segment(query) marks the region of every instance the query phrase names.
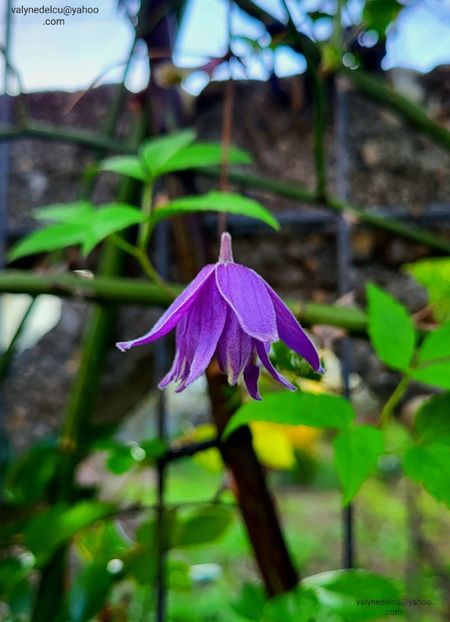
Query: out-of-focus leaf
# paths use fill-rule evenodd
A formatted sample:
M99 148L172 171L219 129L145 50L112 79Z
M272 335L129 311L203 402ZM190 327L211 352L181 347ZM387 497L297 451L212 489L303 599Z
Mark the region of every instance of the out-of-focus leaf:
M99 562L97 561L86 566L76 574L67 596L67 618L68 622L87 622L93 618L104 606L113 584L119 576L108 570L107 562L103 561Z
M22 580L27 573L27 568L16 558L5 558L0 561L0 598L4 599Z
M304 589L310 591L315 595L321 606L342 616L346 622L353 622L376 619L383 617L388 609L402 610L400 603L400 593L392 581L385 577L374 573L357 569L359 570L337 570L326 572L304 579L301 584ZM388 601L390 600L399 601L398 606L387 605L376 601Z
M450 390L450 360L447 361L443 360L442 361L430 362L412 371L411 375L416 381L440 388Z
M291 591L268 600L263 611L262 622L307 622L318 619L316 616L319 612L320 607L317 599L312 591L306 591L301 586Z
M223 150L221 144L195 143L184 148L171 157L159 170L160 175L172 172L195 168L217 165L221 163L223 155ZM251 163L251 159L248 153L235 147L230 147L227 153L227 159L230 164L246 164Z
M160 174L166 164L174 155L195 141L196 134L193 130L187 129L150 140L143 144L139 151L140 155L144 161L151 174L154 177Z
M84 218L90 219L89 218L93 210L92 204L88 201L80 201L72 203L52 205L34 210L33 215L36 219L58 223L78 223L82 222Z
M116 509L113 504L96 501L85 501L71 506L63 505L56 505L51 508L40 513L30 520L25 531L25 545L36 556L38 565L44 563L58 547L74 536L80 530L111 514Z
M256 201L240 195L231 193L213 191L203 195L182 197L174 200L167 204L157 209L153 212L152 219L155 223L163 219L186 213L211 211L235 214L262 221L274 229L279 229L279 224L273 214Z
M182 547L202 544L211 542L222 536L233 520L234 514L233 509L222 505L210 505L202 508L188 512L182 514L178 513L177 520L175 524L171 539L171 543L173 547Z
M44 252L47 252L64 248L82 243L86 234L85 226L81 224L71 223L65 224L55 224L35 231L20 240L8 253L8 260L13 261L26 256Z
M361 425L342 430L336 437L334 441L335 457L339 477L343 491L343 504L349 503L367 477L376 470L379 456L384 452L383 433L374 427Z
M83 254L87 255L95 246L109 235L127 228L132 225L138 224L146 220L147 216L136 208L125 204L111 204L103 206L99 209L94 211L95 214L87 227L85 238L83 242Z
M426 335L422 343L418 352L418 365L437 359L450 359L450 322L446 322L442 326Z
M379 358L386 364L394 369L404 371L408 369L413 355L416 337L415 330L412 320L404 306L402 305L389 294L373 284L369 284L367 288L369 319L369 333L372 344Z
M416 362L412 373L412 377L417 380L431 385L446 389L450 389L450 322L447 322L440 327L427 335L424 339L419 350Z
M150 439L140 443L135 442L126 444L111 442L107 448L110 452L106 462L107 468L113 473L118 474L122 474L138 464L147 466L153 464L157 459L163 455L167 448L167 444L163 441L159 439Z
M450 318L450 259L427 259L418 262L405 265L406 269L427 291L430 303L433 305L436 318L440 321L444 321Z
M142 181L145 181L150 178L150 173L146 171L146 170L139 158L134 156L115 156L106 159L99 163L100 170L116 173Z
M414 480L422 484L430 494L450 507L450 446L438 442L434 442L426 445L418 445L408 449L404 457L403 466L405 473Z
M363 12L363 19L366 29L376 31L380 36L384 36L387 28L396 18L403 6L398 0L365 0Z
M129 550L129 545L123 536L119 531L115 522L110 520L104 521L100 520L77 534L75 538L76 548L80 555L85 561L90 562L121 557L125 551Z
M247 582L242 585L238 598L232 603L232 608L240 615L247 620L258 622L260 621L263 614L264 607L267 601L267 597L262 586L258 584L250 583Z
M426 443L431 442L436 442L450 445L450 393L443 394L434 396L430 399L422 406L417 414L415 422L418 435L420 440Z
M48 445L34 447L18 458L18 460L10 465L7 472L5 480L5 497L10 503L17 504L30 504L41 498L50 482L53 478L57 470L60 458L60 454L55 446Z
M224 432L225 438L240 426L256 421L268 421L281 424L298 425L306 425L314 427L344 428L354 420L354 411L349 401L341 397L328 394L296 393L280 392L265 395L263 400L259 402L255 401L249 402L239 408L230 420Z

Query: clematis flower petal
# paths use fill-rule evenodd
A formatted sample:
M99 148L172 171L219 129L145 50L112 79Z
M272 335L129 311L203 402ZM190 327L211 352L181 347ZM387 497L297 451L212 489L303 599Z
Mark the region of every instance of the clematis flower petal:
M266 344L256 341L256 350L259 358L266 369L274 379L288 389L292 391L297 391L296 387L280 374L278 372L272 364L269 358L268 353L266 349Z
M275 310L277 326L280 339L291 349L293 350L307 361L315 371L322 371L319 355L313 343L306 333L301 327L297 320L290 310L270 286L266 284L267 289L270 295Z
M260 341L267 342L278 341L275 313L271 299L264 282L255 272L239 264L230 263L218 263L216 271L216 282L220 292L235 313L240 325L244 332Z
M228 307L224 328L219 340L217 348L217 358L222 371L228 375L228 380L229 384L234 385L248 363L252 350L252 338L243 331L232 309Z
M187 386L199 378L204 372L215 352L219 338L223 331L227 310L226 303L218 291L213 278L207 282L198 295L194 306L190 309L186 318L186 329L182 338L184 342L186 350L185 354L189 365L189 372L176 391L181 391Z
M158 384L158 388L162 389L164 388L173 381L183 377L183 373L185 370L187 364L185 351L184 336L186 328L186 318L183 317L176 328L176 350L173 363L171 368Z
M249 394L253 399L258 400L262 399L258 389L259 370L259 366L251 363L245 368L243 375L244 381Z
M199 293L213 273L215 269L215 264L211 264L204 267L194 279L169 307L148 333L138 338L129 341L115 343L119 350L124 351L128 350L133 347L150 343L168 334L178 323L183 316L195 301Z

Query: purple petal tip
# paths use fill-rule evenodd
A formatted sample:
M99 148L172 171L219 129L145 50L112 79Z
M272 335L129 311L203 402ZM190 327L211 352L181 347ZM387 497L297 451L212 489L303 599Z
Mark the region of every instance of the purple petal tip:
M126 352L131 346L127 343L129 342L118 342L114 345L122 352Z

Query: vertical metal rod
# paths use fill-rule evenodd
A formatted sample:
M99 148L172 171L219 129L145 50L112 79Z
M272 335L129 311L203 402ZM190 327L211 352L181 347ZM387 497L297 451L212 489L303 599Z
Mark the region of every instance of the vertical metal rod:
M166 569L166 550L164 520L165 509L164 505L166 476L168 467L165 462L161 461L157 465L157 519L156 530L157 552L155 616L156 622L164 622L166 618L167 600ZM169 256L168 252L169 232L167 223L160 223L156 232L156 254L155 265L160 275L164 278L169 277ZM166 372L168 365L168 350L166 340L159 340L155 348L155 363L154 368L157 383ZM167 440L167 423L165 394L162 390L157 397L157 436L162 440Z
M4 269L6 252L8 217L8 197L10 169L10 158L11 144L4 140L0 145L0 270ZM11 105L11 99L8 92L9 80L9 69L12 25L12 16L11 12L12 0L8 0L5 4L5 12L4 16L5 22L4 65L4 73L2 93L0 97L0 127L5 125L10 121ZM1 482L10 457L10 445L6 431L4 406L2 393L0 391L0 484ZM0 323L0 330L3 328Z
M346 92L339 87L338 79L336 85L335 128L335 150L337 161L337 193L342 200L346 200L348 196L348 177L349 163L347 139L348 113ZM338 292L340 297L349 292L351 288L350 272L351 268L351 227L344 215L338 215L337 220L337 254ZM353 568L355 564L354 508L351 503L342 510L343 532L343 543L342 562L344 568ZM343 388L343 394L346 398L350 398L350 376L352 367L351 354L351 342L350 338L343 338L340 344L341 375Z

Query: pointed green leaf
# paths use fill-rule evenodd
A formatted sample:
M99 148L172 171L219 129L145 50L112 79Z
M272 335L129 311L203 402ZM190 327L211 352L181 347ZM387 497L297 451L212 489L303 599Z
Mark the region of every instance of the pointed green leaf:
M379 456L384 452L383 436L380 430L370 426L361 425L342 430L334 440L335 457L337 469L343 492L343 505L348 504L358 491L363 482L376 470Z
M273 214L256 201L243 196L231 193L224 193L215 191L204 195L183 197L174 200L160 208L156 209L152 217L154 222L159 222L160 220L184 213L213 211L236 214L259 220L267 224L274 229L279 229L279 224Z
M148 217L135 207L124 204L109 204L95 211L95 217L89 224L87 228L83 248L83 254L87 255L95 246L109 235L122 230L128 227L143 222Z
M150 178L150 174L145 168L137 156L115 156L106 159L100 162L99 166L101 170L116 173L142 181L145 181Z
M8 254L8 260L13 261L26 256L60 249L75 245L82 243L86 235L86 229L84 225L76 223L67 223L65 224L57 224L42 228L35 231L23 238L12 248Z
M94 211L92 204L88 201L78 201L78 202L63 204L57 204L37 209L33 211L33 216L38 220L42 220L60 223L72 223L79 224L89 219Z
M447 322L439 328L427 335L423 341L419 350L415 367L411 374L413 378L421 382L446 389L450 389L450 322Z
M443 393L445 394L436 395L426 401L417 414L415 419L416 429L420 440L426 443L433 442L437 442L450 445L450 393Z
M152 176L156 176L160 174L168 160L173 157L176 153L194 142L196 134L193 130L187 129L150 140L143 144L139 151L139 153Z
M450 359L450 321L445 323L437 329L427 334L422 343L419 349L417 358L419 366L423 363L438 359Z
M418 445L409 449L404 456L403 467L406 475L423 485L430 494L450 507L450 446L437 442L424 445Z
M182 547L203 544L213 541L222 536L233 520L234 514L233 509L222 505L211 505L190 512L178 515L171 537L171 545L174 547Z
M196 143L183 149L170 158L159 170L159 174L183 170L221 164L223 155L223 149L220 144ZM227 154L227 159L230 164L247 164L252 161L248 153L235 147L230 147Z
M89 622L104 607L107 598L112 587L118 576L108 570L107 562L103 561L95 561L80 570L74 578L67 596L67 618L68 622Z
M440 321L450 319L450 259L434 259L423 260L412 264L406 264L406 269L427 291L430 303L433 305L436 318Z
M111 514L116 509L113 504L96 501L85 501L71 506L63 505L56 505L47 510L41 512L30 520L25 531L25 544L36 557L39 565L44 563L58 547L71 538L80 530Z
M369 319L369 333L372 344L379 358L387 365L397 370L406 371L409 367L414 351L416 337L415 330L412 320L404 306L383 290L370 283L367 288Z
M46 490L57 471L60 461L60 453L55 446L49 444L47 445L38 445L32 448L23 454L14 462L9 467L5 476L4 491L5 498L10 502L14 504L29 504L35 502L44 495Z
M344 428L354 420L354 411L349 401L342 397L328 394L296 393L280 392L265 395L263 401L251 401L241 406L231 418L223 434L224 438L228 437L235 429L254 421L267 421L275 423L293 425L304 425L315 427Z
M304 590L312 592L324 609L330 612L334 612L347 622L354 622L384 618L387 610L395 609L399 612L403 611L401 605L387 605L385 601L400 601L400 595L399 591L393 582L384 576L360 569L334 570L305 578L301 583ZM330 619L324 616L324 620Z

